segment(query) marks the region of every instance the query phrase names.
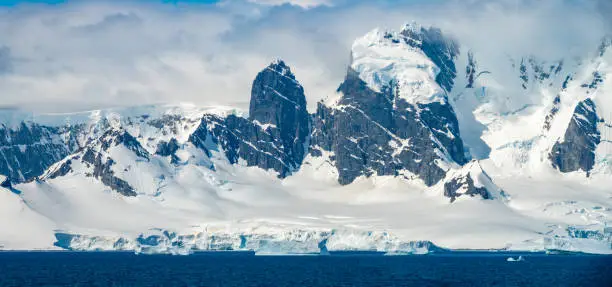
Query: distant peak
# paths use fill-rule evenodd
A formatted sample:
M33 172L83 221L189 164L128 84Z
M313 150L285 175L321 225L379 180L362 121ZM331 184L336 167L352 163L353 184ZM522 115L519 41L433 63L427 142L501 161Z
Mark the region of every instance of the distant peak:
M423 42L443 44L441 46L453 46L451 50L455 50L454 46L458 46L453 39L446 37L442 32L442 30L434 26L425 27L414 21L412 23L406 24L397 32L393 30L376 28L368 33L363 37L361 39L365 40L371 43L386 43L399 44L404 43L416 48L422 48ZM450 51L453 53L457 53L459 51Z
M399 33L406 38L407 43L413 46L418 46L424 41L449 42L454 41L447 38L444 34L440 28L433 26L425 27L415 22L410 23L412 24L406 24Z
M283 60L279 58L275 58L270 64L267 68L268 69L276 72L286 77L288 77L292 79L296 79L292 72L290 68Z
M450 92L454 85L454 80L457 75L456 67L454 62L459 53L459 45L451 38L445 36L440 29L435 27L423 28L419 24L413 23L404 26L399 33L383 29L375 29L353 42L351 57L351 64L360 75L362 79L372 76L372 78L364 81L371 87L377 87L382 82L386 85L392 79L388 77L391 73L384 69L377 69L368 58L377 57L376 61L391 61L390 66L397 67L399 62L414 61L423 54L441 71L434 76L435 80L445 91ZM375 50L379 47L386 47L381 50ZM375 88L378 92L382 89ZM387 53L381 56L381 52ZM359 61L362 64L354 64ZM423 64L414 64L418 66ZM364 71L366 76L362 75Z
M406 23L401 30L401 32L407 32L418 33L423 29L422 25L421 25L415 21L410 22L412 23Z
M286 64L282 59L278 58L274 58L271 63L270 66L276 66L274 65L282 66L286 66Z

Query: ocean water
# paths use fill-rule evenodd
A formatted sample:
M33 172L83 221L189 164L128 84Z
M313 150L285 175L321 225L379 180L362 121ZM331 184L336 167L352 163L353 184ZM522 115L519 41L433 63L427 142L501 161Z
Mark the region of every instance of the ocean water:
M612 286L612 256L478 253L454 253L419 256L381 256L374 254L349 253L326 256L255 256L249 253L199 253L189 256L151 255L137 255L130 253L23 252L2 252L0 256L0 286L221 286L608 286ZM520 262L508 262L506 258L521 255L526 259Z

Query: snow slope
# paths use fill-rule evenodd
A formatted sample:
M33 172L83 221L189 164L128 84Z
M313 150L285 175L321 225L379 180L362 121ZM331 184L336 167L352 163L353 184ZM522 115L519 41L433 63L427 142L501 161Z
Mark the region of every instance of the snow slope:
M542 179L507 177L496 178L496 182L511 198L507 200L478 200L460 197L452 205L442 195L441 187L429 189L393 177L364 178L347 187L336 184L328 168L308 161L298 175L282 180L257 168L226 165L219 160L217 172L189 164L179 169L165 188L157 194L144 194L134 198L127 198L110 191L96 181L75 176L20 185L21 197L8 193L15 199L8 204L28 204L24 210L44 219L46 225L24 218L22 224L33 228L19 229L20 237L4 236L18 241L4 243L4 249L50 249L57 240L51 236L54 232L75 235L64 247L79 250L105 250L124 249L142 252L159 252L188 253L194 250L254 250L258 252L318 253L323 241L327 250L376 250L386 252L413 252L415 242L429 241L440 247L453 249L566 250L610 254L610 230L605 230L610 217L610 191L597 182L585 185L581 180L565 179L555 175ZM41 238L32 243L22 238ZM143 238L156 241L146 243ZM1 220L16 217L11 215Z
M355 41L352 47L352 62L351 67L358 73L360 78L376 91L380 92L391 83L397 84L400 92L400 97L410 103L425 103L442 100L444 96L444 91L435 81L436 76L439 72L439 68L427 57L421 49L413 47L404 41L405 37L396 32L385 31L376 29Z

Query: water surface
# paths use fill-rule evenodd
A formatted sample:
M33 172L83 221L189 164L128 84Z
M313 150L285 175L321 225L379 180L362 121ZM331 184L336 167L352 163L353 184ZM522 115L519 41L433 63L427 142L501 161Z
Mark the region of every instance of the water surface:
M347 253L328 256L255 256L249 253L199 253L189 256L151 255L136 255L131 253L21 252L0 252L0 286L305 286L612 286L612 256L481 253L451 253L420 256L381 256L374 254ZM521 255L526 259L521 262L508 262L506 258Z

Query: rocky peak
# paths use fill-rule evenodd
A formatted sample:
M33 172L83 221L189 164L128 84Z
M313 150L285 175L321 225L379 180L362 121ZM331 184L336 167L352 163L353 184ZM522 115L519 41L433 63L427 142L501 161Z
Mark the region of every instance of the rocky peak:
M0 173L5 174L13 181L17 183L29 181L43 174L47 168L71 153L76 148L63 138L61 132L58 128L45 126L29 122L24 122L14 127L0 126Z
M292 72L289 66L281 59L277 59L279 58L273 60L267 68L268 69L278 73L283 76L295 80L295 76Z
M296 80L294 75L284 61L280 60L275 60L267 67L257 74L252 86L249 113L249 119L264 124L278 125L289 117L307 114L306 101L303 88Z
M258 74L253 83L249 114L249 118L234 115L222 116L204 115L201 126L190 136L190 142L210 155L211 145L217 145L225 154L230 163L235 164L241 159L245 161L248 166L256 166L267 170L271 169L278 172L280 177L286 177L299 168L308 149L310 130L310 116L307 111L306 100L303 89L287 65L281 60L275 60Z
M429 91L436 89L441 90L435 94L443 94L452 90L457 73L455 63L456 58L459 54L459 45L455 40L443 34L441 30L434 27L424 28L417 24L411 24L404 27L399 33L389 30L376 29L356 40L352 47L351 62L353 70L358 71L362 79L372 88L378 91L382 90L380 86L388 85L392 74L401 75L408 83L421 82L430 77L435 78L436 87L427 87L422 89ZM402 79L397 79L401 85ZM419 96L417 90L415 97ZM413 88L418 85L412 84Z
M278 132L279 139L282 144L281 149L291 158L292 166L297 168L301 162L307 149L305 145L309 132L309 121L310 117L307 110L306 100L303 87L298 82L288 66L281 60L275 60L266 68L259 73L253 83L251 97L249 113L249 119L255 123L261 125L264 129L268 126L275 128Z
M414 24L403 28L400 34L376 29L354 42L352 52L352 63L343 82L338 89L341 98L329 105L321 102L313 119L312 154L316 156L328 151L332 156L331 160L338 170L340 184L350 184L359 176L385 175L400 176L409 179L419 179L429 186L435 185L445 177L448 166L458 166L465 163L464 149L455 112L448 102L446 92L451 89L456 75L454 60L458 52L457 45L444 37L437 28L426 29Z

